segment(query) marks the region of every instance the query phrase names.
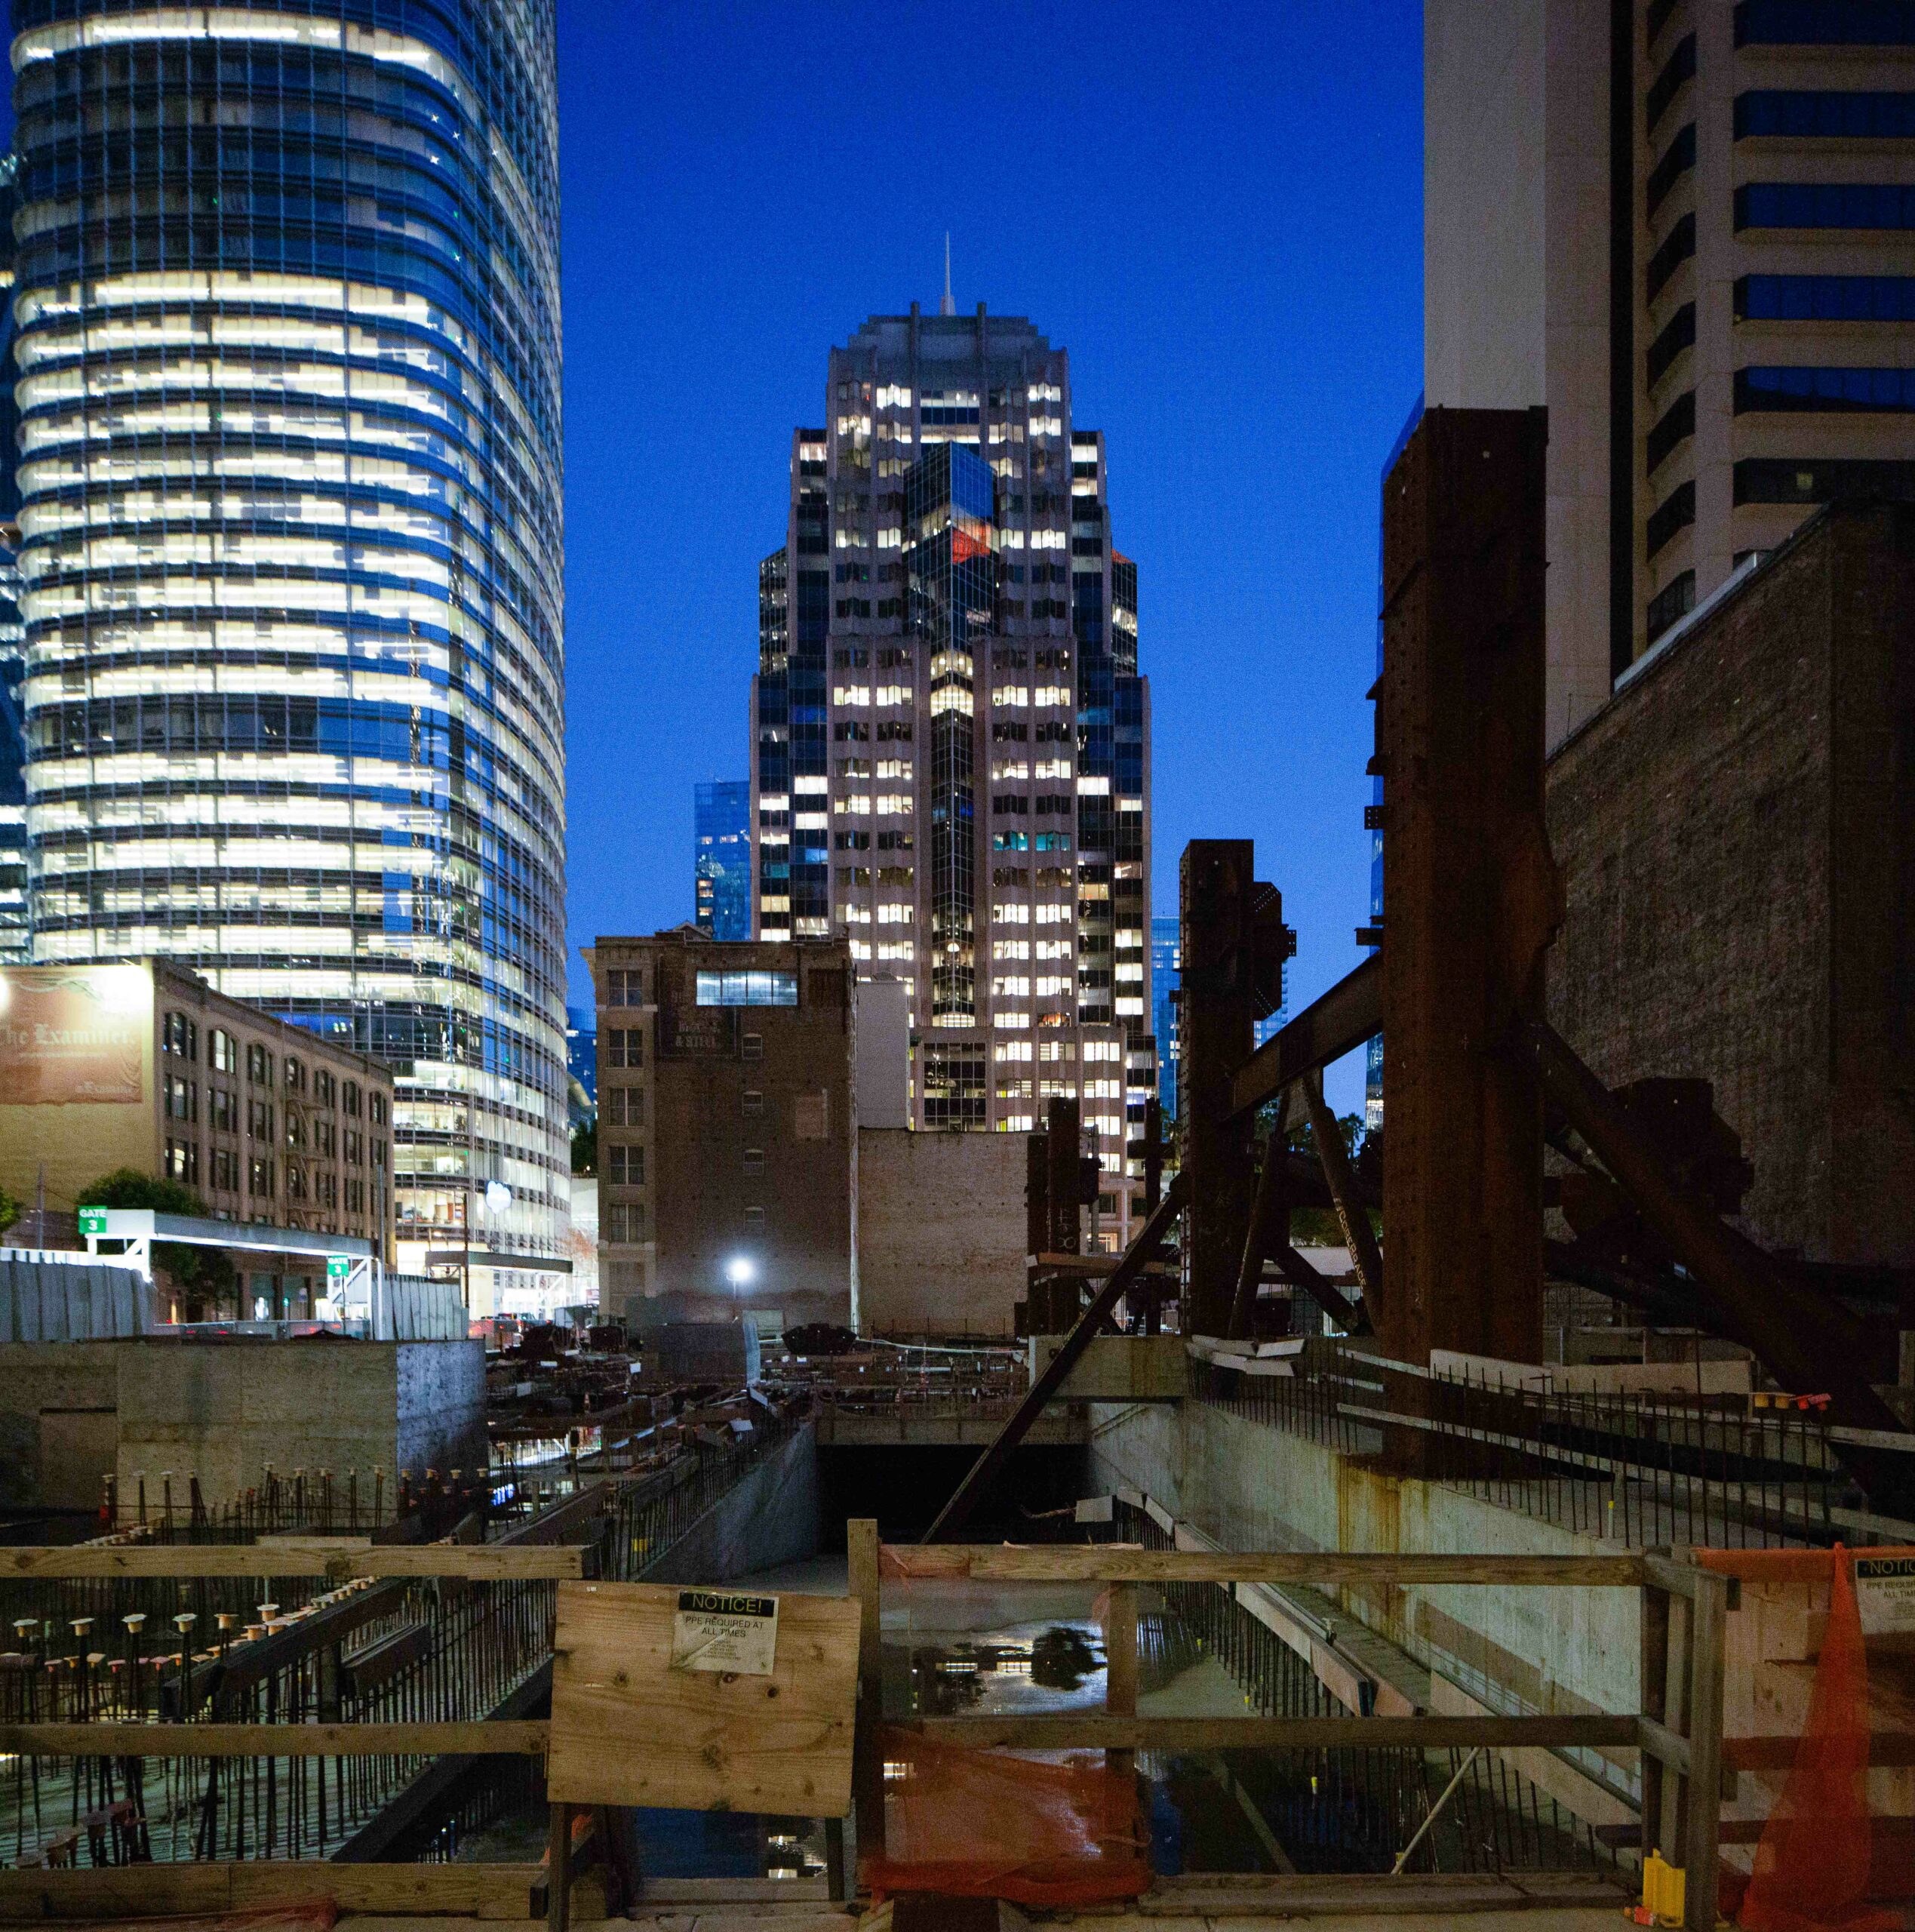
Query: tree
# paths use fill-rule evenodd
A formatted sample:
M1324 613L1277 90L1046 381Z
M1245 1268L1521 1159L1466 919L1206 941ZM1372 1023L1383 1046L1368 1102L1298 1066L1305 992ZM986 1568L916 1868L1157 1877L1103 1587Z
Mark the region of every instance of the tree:
M588 1177L595 1175L598 1166L598 1124L595 1116L574 1128L571 1140L571 1171L574 1175Z
M24 1204L3 1187L0 1187L0 1233L10 1228L20 1218L24 1211Z
M194 1190L177 1180L149 1175L129 1168L121 1168L99 1177L80 1192L79 1204L126 1209L147 1209L159 1214L201 1218L209 1217L208 1206ZM232 1289L235 1275L229 1256L220 1249L161 1241L154 1244L152 1259L187 1296L195 1299L216 1299Z
M1298 1245L1342 1246L1345 1237L1336 1211L1329 1208L1299 1208L1293 1211L1291 1221L1292 1238ZM1368 1167L1363 1117L1353 1112L1339 1118L1336 1123L1352 1166L1363 1171ZM1317 1159L1317 1144L1313 1124L1307 1120L1290 1131L1286 1143L1289 1148ZM1373 1209L1369 1211L1372 1228L1380 1232L1380 1217Z

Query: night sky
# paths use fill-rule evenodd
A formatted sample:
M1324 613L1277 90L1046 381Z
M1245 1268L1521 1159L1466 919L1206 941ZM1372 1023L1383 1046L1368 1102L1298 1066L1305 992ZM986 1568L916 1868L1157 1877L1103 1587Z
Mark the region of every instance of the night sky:
M691 788L700 779L745 776L758 559L783 541L789 432L823 420L825 352L869 314L936 306L948 228L958 306L1026 315L1071 355L1076 426L1107 434L1114 544L1139 563L1140 660L1154 696L1154 909L1175 912L1179 854L1193 836L1250 836L1299 936L1293 1011L1359 961L1353 930L1367 917L1369 781L1380 467L1421 386L1420 10L1415 0L1337 0L1337 5L700 5L564 0L559 10L564 183L571 930L575 948L599 934L654 930L691 915ZM1355 1058L1332 1076L1339 1111L1359 1101Z

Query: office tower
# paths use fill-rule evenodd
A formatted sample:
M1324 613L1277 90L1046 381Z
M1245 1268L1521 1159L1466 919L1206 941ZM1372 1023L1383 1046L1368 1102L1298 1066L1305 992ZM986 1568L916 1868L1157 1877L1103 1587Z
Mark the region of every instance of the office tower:
M1548 738L1554 745L1607 699L1614 680L1732 575L1780 546L1817 506L1842 494L1915 492L1915 101L1901 78L1915 41L1915 10L1868 0L1546 0L1425 1L1425 391L1430 406L1548 406Z
M760 567L761 672L753 688L756 931L763 940L843 937L861 978L895 977L910 987L913 1124L922 1128L1031 1131L1053 1093L1077 1094L1110 1183L1103 1214L1127 1225L1125 1142L1154 1087L1146 915L1150 891L1148 685L1137 672L1137 565L1112 548L1103 438L1073 426L1068 358L1022 318L951 313L873 317L829 356L825 425L794 435L786 543Z
M1153 1029L1158 1069L1158 1097L1165 1122L1176 1119L1177 1111L1178 1033L1176 995L1180 983L1181 955L1180 920L1175 915L1153 917L1150 923Z
M752 937L751 787L749 780L697 784L694 802L695 923L700 931L722 942L744 941Z
M48 964L166 955L232 995L393 1066L400 1265L455 1247L485 1257L471 1278L481 1312L530 1265L561 1251L569 1198L564 1048L562 560L554 18L549 0L437 0L366 24L358 4L131 11L102 0L20 0L14 12L20 210L17 288L31 904L35 959Z
M24 704L26 662L25 629L21 614L17 469L19 415L15 396L14 322L11 299L0 300L0 963L25 962L30 953L27 883ZM16 203L17 157L0 155L0 287L10 299L14 276L14 216Z

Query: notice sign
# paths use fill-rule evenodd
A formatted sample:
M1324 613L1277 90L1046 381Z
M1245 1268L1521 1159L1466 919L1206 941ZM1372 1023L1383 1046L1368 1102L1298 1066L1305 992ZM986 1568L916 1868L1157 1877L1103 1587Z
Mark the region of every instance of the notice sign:
M669 1661L672 1669L766 1676L773 1673L779 1609L778 1597L689 1589L678 1592Z
M1853 1564L1862 1631L1868 1635L1915 1631L1915 1557L1867 1557L1857 1555Z

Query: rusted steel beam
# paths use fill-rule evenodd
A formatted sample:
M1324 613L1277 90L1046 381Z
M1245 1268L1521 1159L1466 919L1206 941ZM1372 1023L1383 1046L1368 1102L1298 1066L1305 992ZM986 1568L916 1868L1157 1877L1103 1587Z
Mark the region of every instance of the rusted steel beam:
M1356 1270L1362 1283L1364 1302L1372 1326L1382 1303L1382 1270L1381 1252L1366 1210L1357 1197L1354 1177L1339 1126L1324 1098L1320 1069L1305 1077L1300 1083L1327 1186Z
M985 1449L921 1540L927 1545L951 1536L963 1526L997 1472L1085 1352L1106 1316L1139 1276L1144 1263L1154 1258L1184 1204L1186 1183L1181 1173L1173 1180L1163 1201L1127 1248L1117 1269L1098 1287L1087 1306L992 1442Z
M1743 1339L1784 1387L1798 1393L1828 1395L1830 1421L1859 1429L1898 1430L1901 1425L1868 1380L1861 1325L1845 1308L1808 1284L1786 1277L1763 1249L1668 1180L1661 1158L1606 1086L1545 1020L1523 1022L1515 1037L1542 1086L1656 1235L1686 1269L1711 1327ZM1880 1512L1905 1515L1915 1508L1915 1460L1847 1444L1840 1453Z
M1305 1074L1333 1063L1364 1044L1382 1029L1382 955L1375 953L1267 1040L1234 1072L1228 1104L1231 1115L1241 1114L1262 1105Z
M1050 1214L1050 1237L1046 1245L1050 1251L1071 1254L1080 1252L1080 1185L1081 1131L1079 1103L1071 1097L1053 1096L1048 1103L1047 1143L1047 1195Z
M1542 1011L1545 951L1560 915L1560 884L1548 850L1544 815L1546 411L1438 409L1428 411L1384 483L1383 669L1377 684L1377 757L1385 813L1382 1021L1389 1121L1385 1172L1385 1292L1377 1321L1380 1353L1419 1366L1438 1347L1532 1363L1542 1355L1543 1103L1534 1070L1493 1051L1517 1015Z
M1271 1248L1271 1257L1283 1270L1286 1280L1305 1289L1330 1318L1350 1334L1368 1334L1372 1326L1362 1309L1343 1296L1342 1292L1312 1266L1295 1247L1286 1241Z
M1246 1229L1227 1332L1229 1338L1246 1337L1251 1333L1254 1308L1265 1258L1289 1245L1289 1214L1292 1204L1286 1183L1286 1154L1280 1122L1271 1137L1260 1166L1256 1195Z

